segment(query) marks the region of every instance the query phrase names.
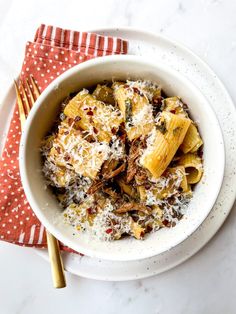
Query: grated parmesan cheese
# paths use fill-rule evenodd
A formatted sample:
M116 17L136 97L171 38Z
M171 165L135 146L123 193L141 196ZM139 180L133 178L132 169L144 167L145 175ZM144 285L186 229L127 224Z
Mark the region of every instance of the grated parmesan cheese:
M81 207L74 204L69 205L66 209L63 214L65 218L65 222L69 223L78 230L89 232L91 236L103 241L108 241L120 238L122 234L130 232L130 219L128 215L118 216L114 213L114 206L108 198L102 209L99 210L97 214L93 219L92 223L89 223L88 215L87 211L88 207L93 206L93 198L92 196L84 202ZM112 232L108 231L112 230Z
M127 84L130 88L130 90L133 88L138 88L139 91L150 101L151 101L153 97L156 90L161 88L157 84L152 82L148 80L143 80L131 81L127 80Z
M134 98L132 105L132 113L125 123L125 129L129 141L119 137L119 130L120 123L124 120L120 110L113 106L94 99L86 88L78 93L79 98L73 98L73 108L66 113L60 113L57 130L45 139L42 144L41 152L44 160L42 169L46 179L46 186L52 186L62 208L65 222L71 225L79 232L88 232L91 236L104 241L110 241L118 239L125 234L134 236L138 239L142 239L143 233L156 231L161 228L174 226L185 213L190 199L190 194L186 192L188 188L186 176L183 169L168 168L164 175L157 179L153 178L141 168L141 177L143 172L144 179L140 179L142 186L129 186L132 182L126 185L135 190L135 196L117 192L116 181L118 177L113 178L108 182L104 182L103 172L105 167L101 168L105 160L111 161L111 171L116 171L112 164L125 166L123 162L129 160L130 143L133 139L146 143L146 147L139 145L139 157L135 159L135 166L141 167L144 158L153 150L156 139L156 130L155 126L162 122L160 113L155 113L155 120L152 105L154 97L160 97L160 87L156 84L149 81L127 81L126 83L118 82L113 83L113 90L123 84L127 97ZM77 113L77 99L79 99L78 105L86 118L86 126L78 123L83 120ZM71 101L71 97L67 97L62 104L63 111ZM129 211L120 213L117 209L131 204ZM140 194L140 207L135 209L135 202L137 202L138 190ZM181 101L177 100L174 104L185 112ZM109 137L105 136L98 136L98 130L102 132L109 133ZM137 137L133 136L132 129L138 129ZM122 177L126 177L127 173L122 173ZM115 194L108 194L108 189ZM139 210L143 206L146 211ZM91 192L94 187L99 189ZM68 112L75 115L70 116ZM160 110L165 110L163 106ZM102 183L102 188L98 185ZM114 195L118 194L118 199Z
M135 126L137 125L139 126L143 124L144 124L144 125L150 123L154 122L153 121L152 108L151 104L145 105L142 109L132 116L131 124ZM145 120L145 124L143 123Z
M154 127L149 134L146 140L146 144L147 148L146 149L142 151L142 153L141 157L139 161L139 163L141 166L147 155L148 155L152 152L154 148L154 144L156 140L156 130Z

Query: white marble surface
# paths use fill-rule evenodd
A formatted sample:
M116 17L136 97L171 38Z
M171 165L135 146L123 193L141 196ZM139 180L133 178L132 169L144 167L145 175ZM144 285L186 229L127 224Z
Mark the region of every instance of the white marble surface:
M172 270L151 278L137 281L120 283L102 282L80 278L67 274L68 288L59 291L52 288L49 265L30 249L22 248L0 242L0 314L70 313L113 314L117 313L154 314L161 313L172 314L189 313L194 314L217 313L232 314L236 312L235 286L236 278L236 244L236 208L234 208L223 227L206 247L188 261ZM25 41L31 39L38 25L42 22L75 29L92 29L104 26L132 26L158 32L180 41L192 49L209 64L224 82L234 100L236 100L235 80L236 76L236 2L232 0L139 0L130 0L70 1L0 0L0 100L4 95L5 91L19 72L24 52Z

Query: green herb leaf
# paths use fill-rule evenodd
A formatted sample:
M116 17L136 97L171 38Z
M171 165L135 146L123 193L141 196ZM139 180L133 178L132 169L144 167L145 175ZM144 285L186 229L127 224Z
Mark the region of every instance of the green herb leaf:
M156 126L157 130L158 130L163 134L165 134L167 132L166 125L166 121L164 121L166 120L162 121L158 124Z
M130 100L129 98L125 100L126 111L125 112L126 119L126 123L128 123L132 124L132 105L131 98Z
M178 126L179 127L174 128L173 131L173 135L179 135L182 129L182 128Z

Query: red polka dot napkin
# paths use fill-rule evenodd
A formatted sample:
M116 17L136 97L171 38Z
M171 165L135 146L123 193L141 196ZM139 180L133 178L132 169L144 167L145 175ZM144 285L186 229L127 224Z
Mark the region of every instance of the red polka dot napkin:
M50 82L63 72L77 64L96 57L114 54L127 54L127 41L118 38L107 36L103 36L92 33L72 31L52 26L41 25L37 31L33 42L28 42L26 47L25 56L20 76L23 80L31 74L34 76L41 92L44 90ZM0 162L0 240L9 242L20 245L39 247L44 247L46 244L46 237L44 228L31 209L24 193L20 178L18 161L19 145L21 134L20 123L17 104L16 104L10 125L5 145ZM62 249L69 250L68 248L63 246Z

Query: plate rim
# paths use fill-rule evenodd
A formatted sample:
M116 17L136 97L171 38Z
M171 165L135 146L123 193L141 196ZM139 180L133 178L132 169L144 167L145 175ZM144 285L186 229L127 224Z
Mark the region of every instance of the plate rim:
M27 197L30 204L36 215L49 232L53 234L58 240L74 250L90 257L116 261L126 261L146 259L165 252L176 246L186 240L204 221L211 211L218 197L222 185L225 165L225 148L222 131L216 114L202 92L190 81L186 77L169 67L158 64L158 62L150 62L147 58L139 56L123 56L106 56L98 58L98 61L92 59L76 66L70 69L52 82L48 88L40 96L41 101L46 98L55 87L62 82L69 76L97 65L104 64L112 64L118 62L127 62L136 64L138 62L144 67L153 67L157 73L159 71L165 73L169 77L173 77L173 81L180 81L181 85L195 93L195 97L198 97L201 104L205 105L205 115L208 115L210 123L215 124L215 134L217 134L217 143L214 144L219 147L218 158L218 170L215 174L218 180L214 185L214 189L208 198L209 206L207 206L205 211L201 211L196 217L193 223L188 220L183 219L179 227L186 223L185 229L178 233L178 227L174 228L168 233L173 233L169 242L165 240L165 235L163 241L163 246L155 246L155 240L157 240L158 234L154 234L145 241L137 242L136 250L132 250L132 244L126 242L124 246L126 250L122 251L123 241L115 244L107 243L100 249L96 250L95 246L99 247L99 242L91 241L95 244L92 246L88 246L87 243L76 243L75 238L71 238L71 236L65 235L55 225L51 224L45 213L41 211L30 188L30 183L29 174L27 171L27 163L25 162L27 146L26 142L30 127L35 116L31 114L27 119L21 139L19 157L20 171L22 184L25 191L29 190ZM37 101L31 111L34 113L40 109L40 102ZM109 252L114 248L113 255ZM149 240L155 236L154 241ZM160 232L160 239L163 233ZM130 239L132 243L135 239Z

